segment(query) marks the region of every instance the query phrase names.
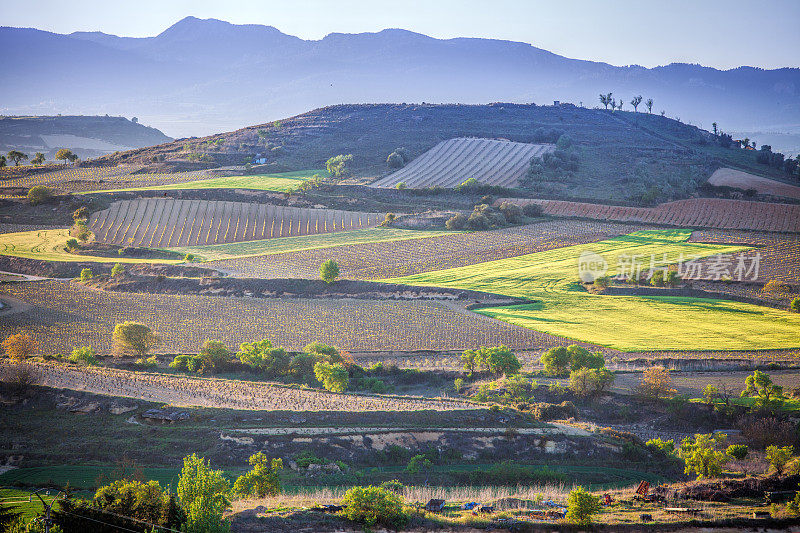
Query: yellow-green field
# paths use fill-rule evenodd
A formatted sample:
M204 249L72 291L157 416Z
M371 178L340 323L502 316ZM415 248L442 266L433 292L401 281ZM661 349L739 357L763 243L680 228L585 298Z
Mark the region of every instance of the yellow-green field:
M167 250L185 254L190 253L207 261L276 254L280 253L369 243L399 241L427 238L457 233L452 231L439 231L415 230L379 227L303 236L285 237L214 245L171 248Z
M311 179L316 175L323 177L329 176L326 170L304 170L291 172L259 175L230 176L163 185L118 189L112 189L100 191L90 191L82 194L96 193L155 190L209 189L247 189L280 192L290 192L298 188L302 183Z
M172 264L179 263L179 260L122 257L104 257L74 254L66 251L66 242L70 238L68 229L55 229L51 230L36 230L23 232L0 234L0 255L4 255L49 261L81 262L130 263L153 263Z
M607 261L609 275L617 275L621 258L636 256L648 267L652 257L661 265L672 264L695 257L703 257L746 250L748 247L685 242L692 235L689 229L638 232L590 244L574 246L458 268L420 274L387 280L406 284L462 288L530 299L536 303L483 309L477 312L508 322L547 333L606 346L624 351L671 350L742 350L787 349L800 347L800 314L744 303L722 300L673 296L614 296L587 293L578 282L578 261L583 252L594 252Z

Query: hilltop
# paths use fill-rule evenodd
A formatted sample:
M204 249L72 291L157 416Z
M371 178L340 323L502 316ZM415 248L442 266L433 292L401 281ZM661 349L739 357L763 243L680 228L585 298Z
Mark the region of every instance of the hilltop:
M439 102L484 103L495 101L550 103L557 100L597 107L599 93L610 93L628 109L635 94L656 100L654 110L708 127L715 121L725 130L797 132L800 122L800 68L766 70L750 67L722 70L691 64L673 64L651 68L633 65L624 67L564 57L527 43L477 38L438 39L401 29L387 29L374 33L333 33L319 40L304 40L263 25L235 25L224 21L187 17L153 37L129 38L95 32L80 32L66 35L25 28L0 28L0 43L8 71L25 71L25 76L9 76L0 88L0 98L6 113L59 113L67 109L89 113L134 114L176 136L207 134L295 114L308 109L345 102ZM65 69L65 64L80 64L82 69Z
M98 116L7 116L0 118L0 152L19 150L31 156L36 152L42 152L48 159L52 159L59 148L69 148L82 159L108 154L117 151L144 147L173 141L157 129L139 124L136 119L130 120L124 117Z
M277 171L323 168L326 159L338 154L353 154L353 173L365 182L389 173L386 157L397 148L404 148L408 157L413 159L443 141L457 137L496 138L525 143L554 143L563 133L573 141L570 149L578 158L578 170L543 185L534 191L539 197L599 199L640 204L684 198L694 195L716 169L725 166L773 177L781 176L756 163L754 152L720 147L710 132L660 115L583 108L568 104L549 106L497 103L486 105L383 104L341 105L322 108L282 120L200 138L181 139L162 145L103 157L95 162L99 165L126 163L149 164L153 171L179 168L240 165L258 156L267 159L266 170ZM200 157L208 161L191 163Z

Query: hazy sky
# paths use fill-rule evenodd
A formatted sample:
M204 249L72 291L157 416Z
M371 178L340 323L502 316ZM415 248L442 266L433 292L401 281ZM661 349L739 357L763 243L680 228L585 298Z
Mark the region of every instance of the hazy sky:
M439 38L462 37L481 37L523 41L568 57L603 61L616 65L635 64L653 66L676 62L700 63L721 69L744 65L772 68L787 66L800 67L800 0L638 0L547 0L277 0L145 0L125 1L103 0L0 0L0 25L37 28L60 33L97 30L123 36L153 36L184 17L216 18L239 24L248 23L271 25L286 33L309 39L319 39L332 32L356 33L391 28L404 28Z

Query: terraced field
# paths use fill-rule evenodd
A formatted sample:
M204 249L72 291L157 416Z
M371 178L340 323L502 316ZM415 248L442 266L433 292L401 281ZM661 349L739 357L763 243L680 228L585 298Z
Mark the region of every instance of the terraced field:
M469 289L531 299L536 303L481 309L481 314L540 331L611 347L622 351L663 350L746 350L791 349L800 347L800 315L765 307L731 301L677 296L615 296L586 293L578 284L578 263L582 253L597 254L608 263L608 275L619 274L627 258L637 257L643 262L655 257L657 266L677 263L681 258L704 257L743 250L743 246L689 243L690 230L663 230L638 232L590 244L573 246L469 266L391 279L390 282Z
M260 257L249 257L208 262L206 266L230 272L241 277L282 278L295 277L318 278L318 265L327 259L337 260L343 279L380 279L469 265L495 259L511 257L577 244L592 242L642 229L642 225L636 225L573 220L539 222L527 225L496 230L467 233L451 233L418 240L366 243L355 245L343 245L331 248L281 253ZM356 231L327 236L348 238Z
M88 288L79 284L56 281L42 281L0 285L0 299L7 295L27 303L31 308L3 317L0 321L0 338L25 331L39 340L42 353L67 353L75 346L91 345L101 353L109 353L112 347L111 335L116 323L128 320L143 322L164 338L165 344L156 351L162 353L195 353L206 339L216 339L236 348L240 343L267 338L280 345L297 350L316 340L351 351L461 350L482 345L504 345L515 347L554 346L559 340L538 332L456 309L447 302L411 301L217 297L200 295L166 295L105 292Z
M653 208L641 208L551 200L535 200L506 198L496 202L509 201L522 205L533 203L540 204L547 215L562 217L572 217L624 222L633 222L684 227L695 227L750 230L795 233L800 232L800 205L703 198L682 200L665 203Z
M139 199L115 202L108 209L91 214L89 227L98 241L122 245L164 248L250 241L280 237L307 235L375 227L385 218L381 214L278 206L238 202L164 199Z
M373 183L373 187L394 187L402 181L408 188L421 188L433 186L453 188L471 177L484 184L515 187L528 168L531 159L552 150L554 145L530 144L500 140L473 138L454 138L440 143L413 160L404 167Z

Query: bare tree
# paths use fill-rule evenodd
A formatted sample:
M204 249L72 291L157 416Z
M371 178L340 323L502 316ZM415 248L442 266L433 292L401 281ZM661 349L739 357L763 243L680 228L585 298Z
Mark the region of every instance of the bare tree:
M645 104L648 109L648 113L651 113L654 102L652 98L649 98L645 103Z
M612 98L612 94L611 92L607 94L600 94L600 101L605 107L607 110L609 105L612 105L612 110L614 106Z
M635 112L638 112L638 105L640 105L642 101L642 97L641 95L637 95L632 99L630 103L634 108Z

